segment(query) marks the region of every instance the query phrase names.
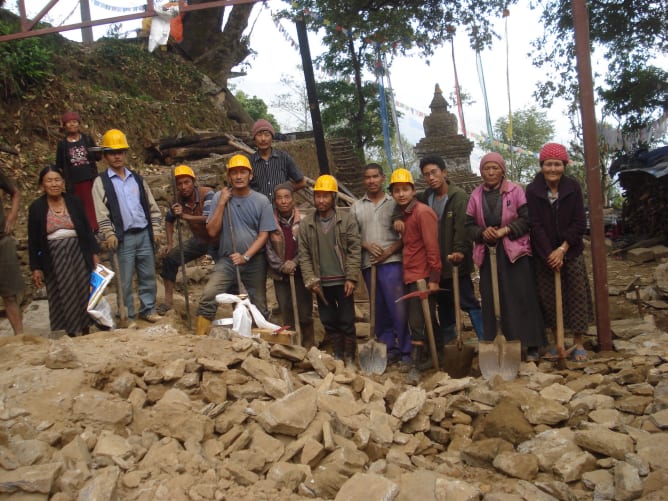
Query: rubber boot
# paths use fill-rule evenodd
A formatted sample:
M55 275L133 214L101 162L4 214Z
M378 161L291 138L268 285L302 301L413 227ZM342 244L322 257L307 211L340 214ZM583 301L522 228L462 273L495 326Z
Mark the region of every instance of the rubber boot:
M468 312L473 327L479 340L483 341L485 340L484 335L483 321L481 311L481 309L475 309Z
M343 334L339 332L332 333L328 333L332 343L333 357L338 360L344 360L345 350L345 342Z
M209 331L210 327L212 323L212 320L206 318L199 315L196 319L196 335L200 336L207 335Z
M419 384L420 380L420 374L419 365L422 357L423 349L423 345L413 344L411 346L411 356L410 367L408 372L407 379L408 384L415 385Z
M315 341L314 328L313 322L306 324L301 322L302 340L302 346L308 350L315 345Z
M356 369L357 342L355 337L345 337L344 350L344 356L345 366L352 369Z

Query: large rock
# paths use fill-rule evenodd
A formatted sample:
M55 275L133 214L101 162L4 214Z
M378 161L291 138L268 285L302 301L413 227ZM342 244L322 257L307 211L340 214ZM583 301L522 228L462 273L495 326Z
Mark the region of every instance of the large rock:
M668 434L664 433L654 433L639 437L636 444L636 448L638 456L648 463L653 470L664 468L668 465Z
M132 420L133 415L131 403L116 396L100 391L90 390L78 395L74 398L73 409L74 415L84 422L88 421L99 424L122 425L128 425Z
M356 473L361 472L368 461L368 456L362 452L350 447L340 447L326 457L313 472L314 488L317 496L331 498L335 496L341 487L350 477Z
M56 478L64 465L60 462L21 467L10 471L0 470L0 492L9 493L20 491L46 494L50 493L54 484Z
M556 400L538 397L538 398L531 399L521 406L521 408L529 422L534 425L544 424L551 425L555 425L569 418L569 410L563 405Z
M342 501L363 499L367 501L391 501L395 498L399 491L399 485L392 481L377 474L363 473L356 473L354 476L344 483L335 498L335 500Z
M90 479L79 493L77 501L114 501L117 499L116 492L116 488L120 473L119 467L111 466L97 471L91 480Z
M500 471L512 477L530 481L535 478L539 470L538 459L532 454L527 454L517 453L513 451L506 451L499 454L493 459L493 466Z
M404 422L408 421L418 414L426 402L426 391L420 388L412 387L399 395L392 408L392 415Z
M511 443L500 438L490 438L473 442L463 449L461 453L461 458L466 464L477 467L486 468L491 467L495 458L500 454L504 452L513 452L514 449Z
M633 499L637 499L643 491L643 484L638 473L637 469L626 462L620 461L615 465L614 470L615 500L618 501L629 501Z
M596 426L588 430L577 431L574 438L577 445L587 450L608 456L623 460L626 454L634 451L633 439L628 435L612 431L600 426Z
M516 403L510 400L506 399L501 401L498 405L482 419L476 424L473 436L474 440L480 438L501 438L515 445L530 439L534 434L533 428Z
M569 451L562 455L553 465L553 471L558 478L563 481L569 483L580 479L584 473L594 470L597 466L596 458L591 454L585 451Z
M551 472L554 465L558 460L566 454L575 452L576 454L582 450L575 444L574 437L574 432L568 428L562 428L547 430L538 434L532 439L518 445L517 450L522 453L532 453L537 457L541 471Z
M304 386L299 389L272 403L257 417L257 421L267 433L278 433L295 436L304 431L313 420L315 416L317 408L316 402L317 394L316 390L309 386Z

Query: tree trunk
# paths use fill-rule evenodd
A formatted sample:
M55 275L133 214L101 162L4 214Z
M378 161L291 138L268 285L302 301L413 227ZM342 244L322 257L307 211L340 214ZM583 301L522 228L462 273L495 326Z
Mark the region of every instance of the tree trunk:
M184 40L179 46L184 52L202 71L208 75L218 84L225 87L232 68L240 63L251 54L248 38L241 35L247 26L254 3L238 4L231 6L229 16L221 32L224 11L225 7L200 10L188 13L184 19ZM191 0L193 5L202 3L207 0Z

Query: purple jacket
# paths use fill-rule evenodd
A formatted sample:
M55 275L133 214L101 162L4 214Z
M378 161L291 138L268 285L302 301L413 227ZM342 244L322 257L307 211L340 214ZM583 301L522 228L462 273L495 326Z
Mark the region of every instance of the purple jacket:
M540 171L527 187L526 195L528 203L532 245L536 254L545 261L551 252L565 241L570 245L565 257L569 260L580 255L584 250L583 237L586 230L586 218L581 188L577 181L569 177L562 176L559 184L558 199L553 209L547 197L547 186L543 175Z
M521 186L507 180L504 180L501 187L502 209L501 226L505 226L518 218L518 209L527 203L526 198ZM502 241L506 255L512 263L524 255L531 255L530 235L527 233L512 240L505 236ZM482 228L486 227L483 211L483 185L479 185L472 193L469 200L466 213L474 218L477 225ZM480 268L484 262L485 250L485 243L474 242L473 257L474 263Z

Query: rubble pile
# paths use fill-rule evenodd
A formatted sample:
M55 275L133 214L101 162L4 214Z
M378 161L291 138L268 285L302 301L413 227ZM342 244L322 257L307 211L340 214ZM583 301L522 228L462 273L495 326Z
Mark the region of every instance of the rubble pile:
M315 348L273 345L244 338L228 340L179 334L171 325L159 324L140 330L125 330L52 340L32 336L0 337L0 499L61 500L211 500L240 499L495 500L668 499L668 335L655 327L650 316L642 320L613 322L616 353L600 354L586 364L571 364L561 372L548 362L523 364L519 378L511 382L473 378L453 379L440 371L426 375L419 387L405 385L405 375L393 368L382 376L367 377Z

